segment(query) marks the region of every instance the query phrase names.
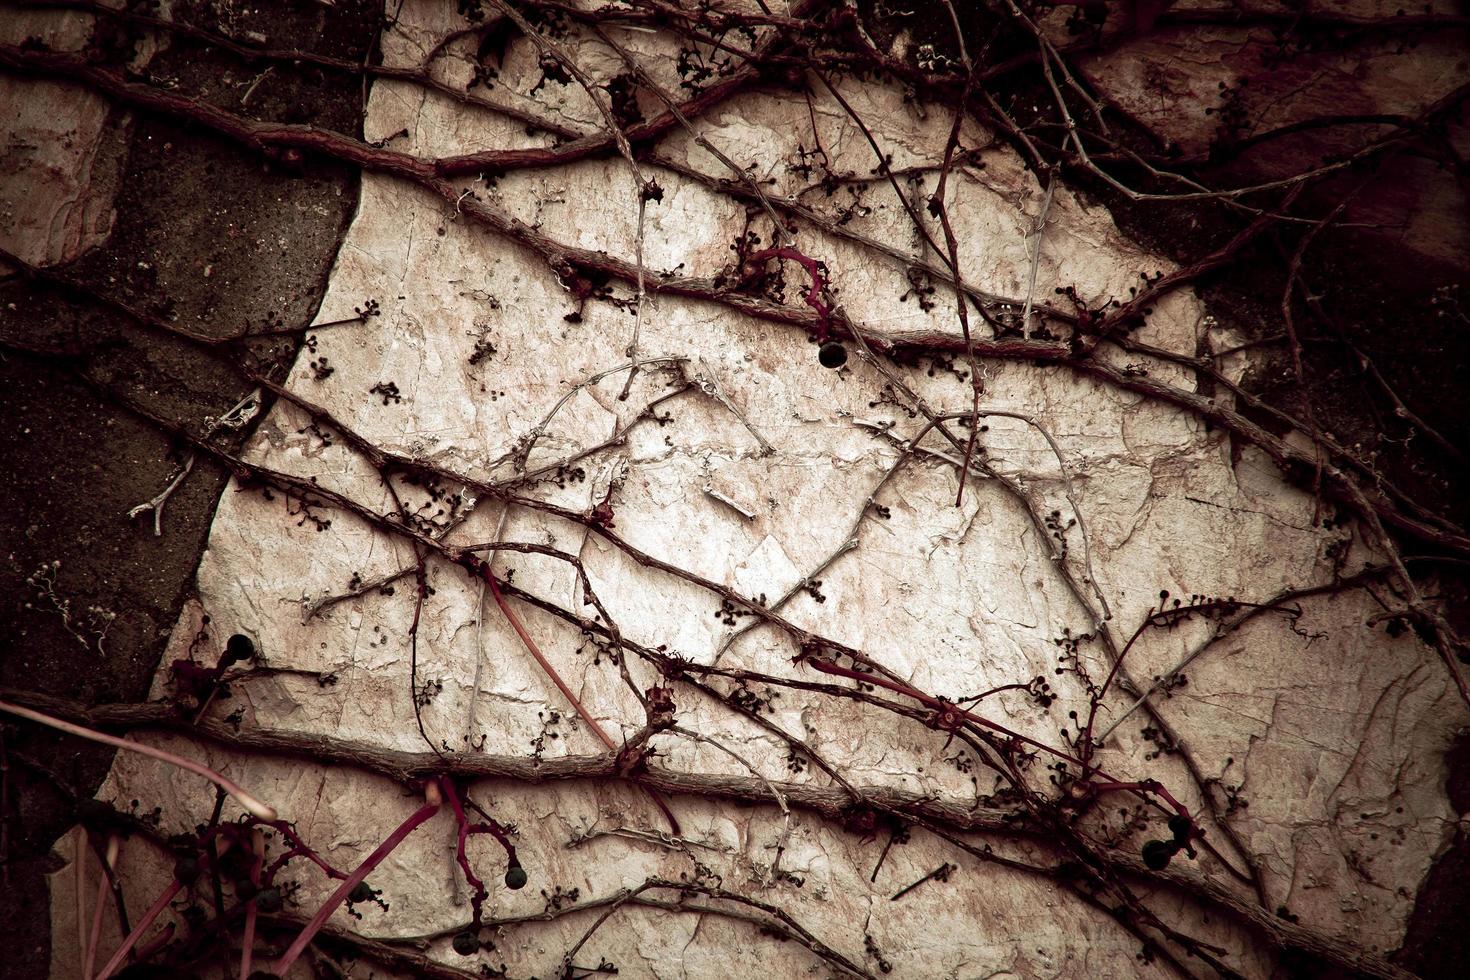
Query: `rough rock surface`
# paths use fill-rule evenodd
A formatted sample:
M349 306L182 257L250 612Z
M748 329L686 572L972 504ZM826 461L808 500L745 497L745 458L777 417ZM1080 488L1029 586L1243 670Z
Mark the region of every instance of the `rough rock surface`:
M1314 498L1287 485L1265 457L1177 408L1022 360L985 363L983 473L969 476L960 504L957 454L931 434L910 453L925 424L894 378L939 414L970 409L964 359L880 367L855 348L842 371L823 369L807 333L692 299L611 287L616 303L583 299L536 254L475 224L440 196L369 174L317 322L354 321L315 332L285 385L383 448L586 514L608 501L622 542L780 612L801 628L860 649L914 687L954 700L1041 678L1057 700L1007 690L981 702L985 715L1037 741L1058 746L1087 704L1077 662L1096 680L1108 672L1097 630L1122 648L1162 593L1258 601L1324 584L1375 560L1347 528L1321 526ZM1416 887L1455 827L1441 756L1466 714L1435 655L1415 638L1365 627L1380 607L1362 591L1302 598L1217 639L1208 618L1141 634L1124 666L1138 688L1171 677L1151 699L1225 809L1247 856L1204 820L1226 861L1257 860L1268 907L1316 932L1384 953L1400 945ZM469 855L492 886L488 917L527 915L663 877L696 876L780 907L828 946L870 971L908 977L1167 975L1113 919L1045 878L977 860L919 828L872 873L883 844L802 811L671 796L683 840L671 847L663 820L638 787L618 782L484 780L470 789L500 821L516 824L528 888L500 887L500 850L475 838ZM246 726L325 735L387 750L467 752L548 760L600 750L478 582L433 558L417 638L416 691L410 673L414 552L342 511L235 485L222 496L198 577L200 603L181 618L167 659L188 658L197 637L252 636L271 672L238 682L216 711ZM645 170L665 192L642 211L629 165L619 157L464 182L464 194L567 246L643 260L649 280L734 273L733 243L764 220L679 169L726 181L717 147L774 197L798 198L850 231L920 257L908 218L873 172L873 149L836 100L817 86L806 97L752 89L662 139ZM305 477L383 513L397 492L442 542L521 542L575 555L625 639L694 661L819 681L787 638L692 584L639 562L597 530L451 486L385 485L347 442L282 400L245 450L250 462ZM1118 296L1172 264L1122 237L1106 210L1059 185L1049 192L1004 144L973 127L947 191L967 284L1025 306L1069 286L1089 302ZM783 688L760 715L838 765L849 782L931 796L959 809L995 807L995 779L940 731L854 702ZM156 740L215 765L277 807L334 864L351 867L420 803L399 784L342 767L269 759L172 737ZM716 915L627 905L601 925L576 962L610 961L623 976L826 975L809 950ZM441 814L371 876L390 907L336 920L375 938L434 934L432 956L463 967L447 941L470 913L453 861L453 823ZM670 771L827 787L831 780L749 719L678 687L678 732L655 735L656 766ZM799 247L825 263L844 314L874 336L959 334L950 295L915 296L905 261L805 225ZM517 121L385 79L371 90L364 138L427 157L549 143ZM637 734L644 716L604 645L529 603L511 599L529 632L614 741ZM931 165L943 152L951 116L881 83L837 85L899 169ZM1194 811L1201 788L1132 696L1113 688L1097 728L1122 719L1099 758L1111 773L1158 779ZM206 821L214 800L195 777L125 753L99 796L162 807L165 831ZM1160 885L1142 894L1175 927L1229 950L1225 960L1247 977L1268 977L1281 965L1257 935ZM538 83L537 51L523 38L507 50L493 94L591 132L602 120L576 84ZM550 975L596 917L591 912L503 930L481 961L516 975ZM1162 349L1222 350L1239 340L1191 295L1176 293L1157 307L1140 337ZM581 616L592 615L572 567L548 557L502 551L492 566L519 588ZM412 65L457 23L452 6L409 0L383 41L386 64ZM1092 827L1132 854L1143 839L1120 797ZM859 175L831 196L810 188L800 166L818 145L832 171ZM1208 855L1173 867L1252 903L1252 894ZM586 39L569 49L598 78L618 73L616 55ZM1165 363L1117 364L1190 391L1194 376ZM121 870L145 892L168 874L138 852ZM1043 845L994 836L995 854L1047 863ZM329 885L304 870L295 902L309 914ZM58 936L75 906L62 873L53 892ZM891 896L947 861L959 869L892 901ZM799 308L806 278L787 262L785 300ZM55 944L55 975L75 975L75 949ZM659 682L647 664L624 654L639 690ZM468 78L466 50L445 61L451 83ZM324 601L408 570L392 583L328 605ZM636 41L650 59L669 54L650 36ZM352 320L370 299L380 314Z

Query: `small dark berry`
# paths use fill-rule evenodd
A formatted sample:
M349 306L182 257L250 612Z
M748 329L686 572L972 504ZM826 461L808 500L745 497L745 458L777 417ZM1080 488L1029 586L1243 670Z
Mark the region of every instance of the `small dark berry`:
M1182 814L1176 814L1169 819L1168 826L1176 842L1181 844L1187 841L1191 835L1193 827L1192 821Z
M480 949L480 941L474 932L466 931L455 935L453 939L453 947L456 953L462 956L472 956Z
M174 866L174 876L176 880L185 885L190 884L199 878L200 870L199 862L195 857L186 855L178 858Z
M377 893L365 880L356 885L348 895L348 901L352 903L364 903L372 901Z
M834 341L829 341L821 345L819 352L819 364L832 370L838 368L845 364L848 358L847 351L841 343Z
M1149 869L1157 871L1162 870L1167 867L1173 856L1179 851L1179 845L1175 842L1154 839L1145 843L1142 848L1142 857L1145 864Z
M518 864L509 867L506 872L504 880L507 887L513 890L517 890L525 886L528 881L528 876L523 867Z
M266 914L274 914L280 912L283 907L283 898L279 888L272 887L261 890L255 897L256 906L259 911Z
M256 884L252 882L247 878L242 878L235 882L235 895L238 900L242 901L248 901L259 893L260 889Z
M224 655L221 659L221 664L226 666L252 658L255 654L256 650L254 643L250 638L242 634L235 634L229 638Z

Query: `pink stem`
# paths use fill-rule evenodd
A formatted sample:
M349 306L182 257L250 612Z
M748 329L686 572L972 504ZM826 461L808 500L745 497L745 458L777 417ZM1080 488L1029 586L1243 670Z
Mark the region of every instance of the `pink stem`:
M174 922L170 922L165 924L157 936L146 944L137 948L135 955L131 958L138 962L145 962L172 939L176 929Z
M483 902L488 893L483 882L474 873L468 860L466 849L467 838L473 832L451 781L446 777L440 781L446 798L452 809L457 825L457 860L466 881L474 890L472 901L472 911L475 924L479 924ZM489 828L485 826L484 831L489 833Z
M130 949L134 947L146 931L179 892L183 889L184 885L175 878L151 906L98 974L96 980L107 980L118 967ZM232 842L226 838L220 840L215 853L215 857L222 855L232 846ZM167 928L172 930L172 923Z
M144 932L154 921L168 904L185 886L175 878L147 911L123 943L98 973L97 980L106 980L118 967L127 953L138 941Z
M524 645L537 661L541 668L597 736L610 751L617 752L618 746L603 729L566 684L541 651L503 596L488 562L474 562L468 554L465 558L465 565L472 573L477 574L487 583L493 599ZM642 787L669 822L673 836L681 836L680 824L661 795L654 788Z
M83 975L84 980L90 980L93 974L99 941L103 915L107 897L109 882L107 871L115 860L118 847L117 837L109 837L106 849L104 872L99 878L95 899L95 905L90 936L85 948Z
M444 802L438 787L433 781L425 786L425 796L428 802L405 821L340 885L320 908L274 965L272 972L283 977L309 944L326 921L357 885L365 879L412 831L435 815Z
M1132 792L1141 796L1156 794L1179 814L1188 818L1191 816L1188 808L1181 803L1157 780L1146 779L1138 782L1120 782L1094 783L1093 788L1099 792Z
M481 576L488 585L494 600L524 645L537 661L544 672L600 740L609 750L616 751L617 745L582 704L543 654L522 623L504 598L489 565L485 562Z
M0 701L0 711L4 711L73 735L158 759L197 774L216 784L253 815L264 820L275 820L277 815L275 810L257 799L229 779L207 767L161 749L109 735L4 701Z
M246 980L250 977L258 910L256 902L252 896L246 907L239 975L239 980ZM252 828L252 843L253 857L250 870L250 880L258 892L261 881L261 872L265 849L263 832L258 828Z
M276 873L294 857L304 856L316 864L330 877L339 880L345 879L347 875L328 864L293 830L289 822L284 820L263 821L280 833L292 844L292 848L274 861L264 872L264 881L268 883L272 882Z
M77 829L76 859L74 863L75 879L74 888L75 893L77 936L80 948L85 949L86 939L86 867L90 841L86 827L80 825Z
M791 247L777 247L759 251L747 256L747 261L762 261L772 258L786 259L800 264L810 277L810 285L803 301L814 310L818 318L818 342L824 342L829 338L832 309L820 298L825 284L818 261Z
M1089 771L1111 781L1105 784L1096 784L1094 788L1103 791L1130 791L1147 800L1150 794L1157 795L1178 812L1188 818L1189 810L1168 792L1166 788L1156 780L1129 783L1115 780L1102 770L1059 750L1022 735L948 702L943 702L915 688L872 674L865 674L816 657L804 657L806 664L824 673L845 677L884 688L908 696L938 711L952 710L973 724L990 729L1081 767L1085 778Z
M952 710L973 724L995 731L1056 757L1077 765L1085 765L1082 761L1066 753L1030 738L948 702L943 702L913 687L888 680L880 676L848 669L815 657L806 657L805 663L823 673L850 678L863 683L872 684L910 697L937 711Z
M296 847L287 852L273 862L265 875L265 880L272 882L276 873L293 858L305 856L320 867L331 879L342 880L348 877L346 873L338 871L327 864L308 847Z

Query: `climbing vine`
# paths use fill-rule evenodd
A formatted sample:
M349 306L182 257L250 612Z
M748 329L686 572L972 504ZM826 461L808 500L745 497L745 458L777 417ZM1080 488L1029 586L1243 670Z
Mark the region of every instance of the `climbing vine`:
M1180 975L1247 976L1253 967L1200 923L1222 920L1279 959L1377 976L1404 975L1386 956L1287 909L1268 881L1266 854L1239 828L1249 794L1205 762L1169 700L1191 690L1191 669L1261 622L1280 624L1303 650L1315 641L1309 603L1358 593L1382 607L1363 628L1416 638L1465 712L1467 646L1435 595L1438 574L1470 559L1462 503L1395 465L1399 446L1430 446L1432 477L1462 487L1463 448L1358 346L1315 261L1381 167L1412 154L1464 181L1467 165L1447 133L1462 115L1470 83L1446 91L1416 113L1252 126L1245 79L1217 90L1204 148L1188 151L1113 100L1080 65L1151 31L1223 24L1274 32L1274 62L1393 38L1407 54L1426 32L1466 30L1466 19L1433 13L1366 20L1309 11L1171 10L1167 4L793 2L789 4L463 0L404 29L404 4L374 14L375 48L357 60L232 28L229 6L30 0L6 6L93 16L80 48L33 36L0 47L0 71L82 87L121 109L190 126L286 173L325 159L434 201L444 219L532 260L560 289L560 321L515 325L516 298L483 291L474 322L424 325L465 349L458 365L492 414L532 372L530 334L593 346L572 331L618 325L621 356L571 378L486 466L377 436L415 408L416 383L386 364L344 402L333 387L357 376L345 351L395 318L394 283L334 321L292 325L271 314L224 334L187 325L161 296L138 300L67 270L0 255L34 290L61 292L149 332L225 356L250 396L215 419L171 418L91 363L88 346L0 340L15 352L64 360L86 384L184 447L177 479L135 513L165 534L164 504L200 458L228 469L232 493L270 502L292 527L330 539L347 524L391 544L397 567L343 573L340 590L300 599L301 632L343 607L407 601L403 624L372 627L371 646L406 651L391 683L418 738L413 751L251 721L251 692L291 677L335 698L344 672L312 668L238 623L202 622L155 701L98 705L5 690L0 710L129 750L138 746L101 730L157 732L250 755L292 758L390 780L413 799L401 822L350 868L300 831L294 816L178 750L149 749L151 760L195 772L210 818L189 828L142 801L76 799L83 837L102 864L82 945L88 976L145 975L148 968L285 976L302 961L343 976L354 961L412 975L517 976L511 936L541 924L571 923L556 969L565 978L634 971L600 953L599 932L625 909L713 917L804 950L832 975L931 974L922 958L863 932L860 947L825 937L792 896L816 888L789 857L808 820L861 849L857 878L876 887L891 851L924 839L945 855L929 872L881 887L894 904L948 889L976 891L992 871L1042 883L1103 914L1150 965ZM1014 367L1180 414L1238 456L1248 447L1313 503L1311 532L1334 537L1326 575L1248 594L1207 595L1145 581L1142 615L1106 571L1085 473L1054 418L996 397L996 374ZM842 470L846 494L823 512L843 533L819 560L763 592L647 543L632 446L674 447L682 416L718 418L768 462L789 449L705 355L695 329L673 350L662 321L679 300L729 319L759 348L772 330L802 337L802 362L774 366L856 391L873 418L838 417L882 458L878 472ZM918 473L944 473L956 513L989 491L1020 515L1026 549L1071 620L1046 624L1047 674L1026 662L984 691L894 665L893 650L811 610L865 617L892 597L844 594L843 566L872 552L874 527L913 528L907 484ZM254 110L248 101L269 73L342 76L406 90L516 127L502 145L430 155L405 129L380 139ZM518 783L630 788L617 829L592 829L554 846L593 852L603 836L673 856L680 865L593 895L525 857L543 827L507 818ZM457 682L424 638L454 593L478 597L470 625L505 629L495 658L525 661L546 690L523 752L509 752L490 720L453 734L441 708ZM1044 278L1047 223L1068 196L1197 228L1164 270L1149 258L1123 295L1100 295ZM469 914L449 927L383 940L385 863L407 840L446 833ZM630 186L629 249L597 249L511 194L579 163L609 163L607 182ZM1034 191L1020 279L1010 295L976 274L979 242L958 185L981 186L1006 153ZM1275 268L1273 309L1217 346L1207 330L1190 349L1156 339L1165 306L1262 267ZM835 719L895 727L970 795L871 779L833 749ZM706 123L751 94L798 101L810 122L790 159L721 141ZM737 216L738 234L678 263L652 263L649 244L681 193ZM138 52L164 42L233 57L256 84L226 95L153 74ZM232 438L273 412L316 454L345 454L365 477L354 485L299 470ZM689 594L721 639L707 652L621 619L626 580L681 617ZM710 808L779 812L765 858L737 861L699 834ZM926 158L895 144L858 92L897 91L902 111L945 119ZM1358 134L1280 174L1245 168L1253 150L1329 124ZM77 616L45 567L31 584L86 649L106 654L107 610ZM1384 423L1374 446L1353 434L1358 419L1335 408L1346 363ZM590 397L618 408L610 433L569 449L565 418ZM885 290L925 325L911 330L848 313L858 289ZM168 884L147 896L114 869L121 844L155 855ZM763 514L761 496L707 483L700 498L743 524ZM1244 352L1282 372L1279 391L1235 369ZM503 892L541 895L544 909L496 915ZM262 354L262 340L295 341L300 368ZM1433 297L1440 320L1467 322L1449 285ZM678 764L690 746L733 768L721 773ZM1172 665L1137 664L1152 643L1181 654ZM102 916L117 915L122 943L102 949ZM606 675L623 691L593 700L591 678ZM728 738L711 713L740 723L750 741ZM556 593L540 574L554 566L572 587ZM481 282L483 270L454 270L445 279ZM558 533L516 533L524 517ZM925 588L968 603L950 582Z

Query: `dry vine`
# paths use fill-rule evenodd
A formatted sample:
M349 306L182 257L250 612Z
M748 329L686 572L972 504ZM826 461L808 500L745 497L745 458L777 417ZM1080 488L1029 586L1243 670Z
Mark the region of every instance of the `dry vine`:
M471 463L379 438L372 405L351 417L263 363L251 343L293 328L210 333L66 273L0 254L19 277L126 317L138 329L223 353L255 394L212 421L171 419L89 365L87 346L3 341L10 349L67 360L103 396L189 448L176 479L138 511L162 533L164 505L200 457L228 468L237 493L280 497L302 534L345 524L389 545L394 562L336 592L299 597L302 637L342 609L360 609L410 582L405 665L391 682L427 752L246 721L224 705L271 683L333 684L336 674L213 625L169 671L169 697L142 704L89 705L5 690L0 709L42 723L171 734L170 740L369 773L409 789L415 809L353 870L338 870L293 821L186 756L148 747L154 758L186 765L220 785L209 823L170 837L112 805L80 801L89 841L105 859L86 948L89 974L121 977L125 963L285 975L310 955L324 974L355 958L415 976L506 976L495 946L530 925L572 922L557 968L563 978L618 972L597 954L600 930L633 910L721 919L801 947L833 975L875 976L895 967L870 936L866 950L843 948L787 908L802 881L789 862L794 829L808 822L874 846L873 883L895 843L924 835L949 857L891 894L892 902L1002 869L1104 913L1160 971L1242 977L1253 969L1220 935L1257 937L1282 957L1375 977L1408 975L1381 953L1275 902L1261 852L1239 826L1239 803L1164 703L1196 662L1266 620L1309 643L1307 603L1363 594L1384 605L1377 621L1420 638L1466 707L1466 645L1433 595L1432 571L1470 559L1470 537L1459 518L1318 418L1309 396L1294 412L1245 385L1232 359L1250 345L1284 347L1296 384L1309 388L1311 321L1327 335L1334 316L1308 281L1310 248L1338 224L1351 199L1333 181L1409 151L1461 162L1439 133L1470 96L1462 85L1413 116L1381 120L1352 148L1293 174L1229 183L1219 162L1172 154L1077 70L1073 58L1104 48L1105 5L1077 6L1078 40L1061 42L1052 3L922 4L923 16L857 2L717 3L460 0L458 26L419 46L417 64L379 52L365 63L247 41L195 19L75 0L27 0L5 6L90 13L103 26L83 50L55 50L39 39L0 47L1 70L83 87L121 107L191 125L284 168L328 158L434 199L447 217L531 258L565 290L567 324L611 310L632 314L616 359L570 379L501 454ZM1049 415L995 400L989 374L1007 366L1047 372L1178 412L1261 455L1317 499L1314 526L1353 524L1328 576L1244 595L1160 597L1132 622L1102 559L1079 461ZM649 334L679 299L752 330L795 328L817 346L812 357L886 418L841 418L842 437L864 441L877 476L851 476L827 510L841 536L772 597L744 592L727 576L659 552L630 517L628 459L683 411L735 433L741 459L779 458L782 442L690 341L655 353ZM1016 512L1061 608L1080 610L1081 632L1057 631L1054 676L1019 674L976 694L816 624L825 582L866 552L915 474L950 479L961 510L986 488ZM201 45L276 72L330 72L403 87L522 128L505 147L432 155L316 126L256 118L246 103L205 97L122 63L143 38ZM494 838L510 892L538 879L521 857L540 828L512 825L501 810L516 784L632 787L618 813L657 810L550 846L587 847L607 837L679 863L678 877L657 872L586 900L553 881L544 913L495 915L475 836ZM1210 208L1215 232L1186 260L1120 298L1085 296L1040 277L1061 196L1083 190L1122 204ZM480 750L482 663L477 660L463 746L451 746L419 632L454 587L475 597L476 654L487 622L507 628L496 658L531 658L545 677L552 714L530 755ZM1289 255L1279 334L1221 349L1168 347L1149 338L1154 312L1268 246ZM453 927L368 939L327 918L379 900L366 878L423 824L442 834L452 820L454 889L471 908ZM989 292L977 277L958 183L980 183L987 132L1029 167L1040 204L1023 229L1025 270L1017 296ZM771 717L779 695L888 726L968 777L974 793L919 791L856 776L815 727L802 731ZM631 255L585 247L494 187L605 160L632 178ZM804 102L812 125L784 179L767 178L719 146L703 123L730 99L773 90ZM657 268L648 257L654 222L675 191L699 192L747 217L722 267ZM914 104L946 106L944 138L931 158L903 167L853 92L864 84L904 89ZM685 649L613 617L626 579L679 609L691 594L717 606L723 628L712 650ZM848 315L843 296L854 253L902 282L918 306L953 318L911 332ZM315 474L226 441L261 402L342 462ZM739 805L778 812L767 861L741 860L692 829ZM172 863L162 895L138 896L114 870L119 839L142 838ZM1353 348L1399 420L1452 455L1460 454ZM373 329L386 295L293 336L346 338ZM601 743L596 755L542 753L564 710ZM612 426L579 443L564 436L567 416L600 393ZM1430 16L1337 24L1341 30L1461 30L1464 21ZM294 912L289 870L304 866L331 894ZM756 521L756 506L706 482L702 490L730 520ZM127 939L105 956L99 938L107 883ZM1141 646L1183 634L1166 669L1134 668ZM863 154L824 147L817 113L838 119ZM881 200L913 240L854 219ZM1143 717L1158 751L1142 758L1118 742ZM180 893L196 913L188 929L153 925ZM1149 13L1146 25L1204 23L1194 11ZM387 411L407 393L380 379L370 394ZM499 81L513 49L538 71ZM689 767L691 759L734 761L738 775ZM1266 131L1230 143L1234 154L1281 137ZM497 356L483 329L468 365ZM566 657L567 636L596 654L591 663ZM766 755L731 746L734 724ZM244 816L225 818L225 792L244 803ZM768 761L785 755L792 779L778 778ZM401 29L392 3L379 34Z

